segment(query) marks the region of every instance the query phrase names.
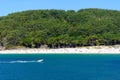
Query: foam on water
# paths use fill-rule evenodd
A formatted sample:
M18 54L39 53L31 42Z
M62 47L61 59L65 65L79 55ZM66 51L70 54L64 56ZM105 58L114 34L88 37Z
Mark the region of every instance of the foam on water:
M38 59L40 60L21 60L9 61L0 61L0 63L39 63L43 62L43 59Z

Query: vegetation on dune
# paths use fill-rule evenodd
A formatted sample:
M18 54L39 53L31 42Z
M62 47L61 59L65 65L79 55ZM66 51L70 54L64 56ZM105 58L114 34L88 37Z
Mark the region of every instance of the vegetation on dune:
M3 47L8 48L18 46L23 46L31 48L38 48L44 45L46 45L50 48L57 48L68 47L85 46L104 45L113 45L120 44L120 11L109 10L99 9L83 9L78 11L70 10L66 11L62 10L34 10L19 12L7 15L8 16L0 17L0 46Z

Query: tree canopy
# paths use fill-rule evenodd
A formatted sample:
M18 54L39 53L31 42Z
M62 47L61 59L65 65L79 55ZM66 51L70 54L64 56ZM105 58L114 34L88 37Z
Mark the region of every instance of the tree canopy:
M64 10L57 10L51 9L53 10L32 10L14 13L10 14L6 16L0 17L0 46L7 48L19 46L22 46L32 48L38 48L42 46L42 45L46 45L50 48L70 47L83 46L87 46L106 45L113 45L120 44L120 11L111 10L99 9L82 9L77 11L71 10L66 11Z

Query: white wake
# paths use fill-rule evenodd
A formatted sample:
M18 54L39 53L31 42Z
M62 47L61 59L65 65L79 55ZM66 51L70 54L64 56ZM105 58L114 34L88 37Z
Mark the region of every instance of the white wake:
M39 63L43 62L43 59L38 59L40 60L21 60L9 61L0 61L0 63Z

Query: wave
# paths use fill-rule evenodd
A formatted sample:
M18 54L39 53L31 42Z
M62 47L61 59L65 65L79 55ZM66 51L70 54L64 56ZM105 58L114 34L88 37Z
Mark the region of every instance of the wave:
M43 59L38 59L40 60L28 60L30 61L26 60L22 60L10 61L0 61L0 63L39 63L43 62Z

